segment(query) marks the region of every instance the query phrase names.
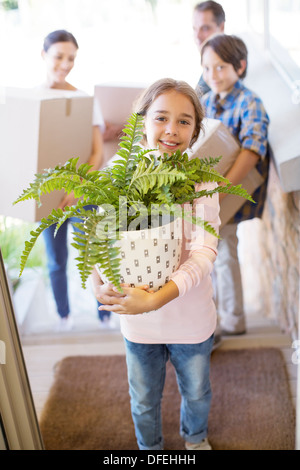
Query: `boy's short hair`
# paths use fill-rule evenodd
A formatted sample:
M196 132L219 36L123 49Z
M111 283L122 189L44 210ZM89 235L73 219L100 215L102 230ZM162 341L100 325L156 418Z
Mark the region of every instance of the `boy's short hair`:
M222 23L225 23L225 13L222 6L218 3L214 1L210 0L208 1L204 1L199 3L194 7L194 11L211 11L214 17L216 23L219 27Z
M204 51L207 47L211 47L213 50L224 62L232 64L236 72L240 69L241 65L241 60L246 60L246 66L244 71L240 76L240 78L245 78L247 71L247 67L248 51L246 46L243 40L239 37L232 35L220 34L216 34L211 37L204 42L201 52L201 61L203 56Z

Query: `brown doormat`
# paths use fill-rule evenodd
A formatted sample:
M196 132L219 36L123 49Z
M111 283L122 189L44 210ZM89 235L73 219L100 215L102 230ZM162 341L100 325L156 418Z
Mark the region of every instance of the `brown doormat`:
M209 440L215 450L293 450L295 443L295 414L288 383L288 379L284 361L280 350L273 348L254 348L254 349L215 351L212 355L211 377L213 393L213 397L209 423ZM40 425L45 447L49 450L137 450L137 446L130 411L125 356L74 356L65 358L57 365L54 383L42 413ZM180 399L173 367L168 362L167 375L162 406L165 450L184 450L184 443L179 434L179 421Z

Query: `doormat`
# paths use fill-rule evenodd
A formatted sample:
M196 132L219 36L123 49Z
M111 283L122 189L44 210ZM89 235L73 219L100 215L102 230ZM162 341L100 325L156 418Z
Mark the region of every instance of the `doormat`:
M218 350L213 352L211 362L212 404L210 413L208 437L214 450L293 450L295 445L295 412L289 389L288 378L284 360L281 351L275 348L253 348L238 350ZM41 415L40 426L46 450L138 450L130 411L125 356L115 356L74 356L65 358L57 364L54 382ZM184 442L179 433L180 396L178 390L175 373L172 366L168 361L166 380L162 404L163 428L165 450L184 450Z

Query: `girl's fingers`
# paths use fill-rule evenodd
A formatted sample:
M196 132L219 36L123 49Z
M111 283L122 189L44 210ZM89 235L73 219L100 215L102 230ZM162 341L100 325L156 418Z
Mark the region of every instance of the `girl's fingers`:
M117 314L123 314L128 312L125 312L123 307L122 306L118 304L113 304L115 305L102 305L97 309L100 311L109 311L113 312Z

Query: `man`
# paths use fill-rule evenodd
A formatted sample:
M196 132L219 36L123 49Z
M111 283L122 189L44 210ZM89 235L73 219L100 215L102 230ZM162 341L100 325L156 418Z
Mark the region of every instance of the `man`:
M225 24L225 13L221 5L214 1L205 1L195 5L193 13L193 19L192 19L195 42L200 51L205 40L212 35L216 33L223 33ZM199 97L209 91L210 89L203 79L201 74L196 90Z

